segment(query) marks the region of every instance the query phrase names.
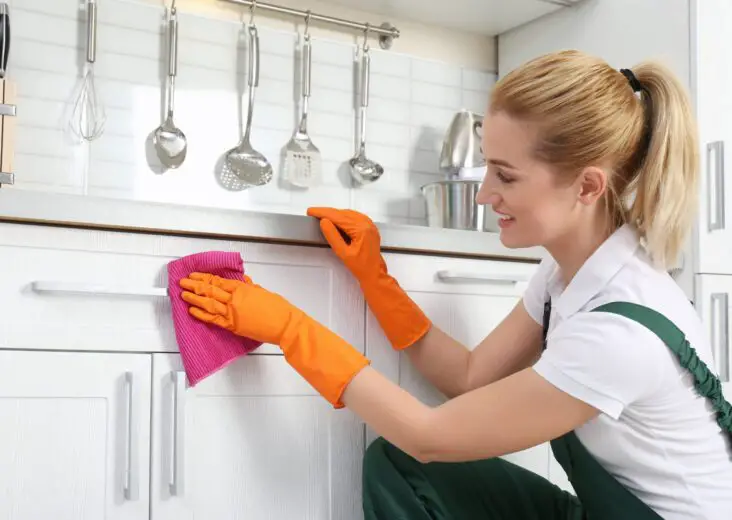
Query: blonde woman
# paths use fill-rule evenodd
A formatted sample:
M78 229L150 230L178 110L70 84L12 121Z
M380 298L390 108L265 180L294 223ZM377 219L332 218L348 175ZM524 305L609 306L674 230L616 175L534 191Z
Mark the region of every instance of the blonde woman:
M686 93L669 71L651 63L617 71L598 58L569 50L542 56L512 71L495 85L485 119L483 150L489 166L477 200L502 214L500 240L508 247L544 246L551 256L539 266L521 302L473 352L438 329L390 276L380 254L379 231L365 215L347 210L311 208L329 244L359 282L368 304L395 349L404 351L419 370L451 400L431 409L371 368L367 359L335 334L280 297L251 282L233 282L197 272L181 282L192 315L245 336L280 345L288 362L335 407L347 406L382 436L368 448L364 462L364 513L367 520L467 519L728 520L732 517L732 408L722 395L719 381L711 371L711 350L696 312L663 268L675 259L694 220L698 169L696 128ZM548 441L571 481L577 496L565 492L539 476L498 458Z

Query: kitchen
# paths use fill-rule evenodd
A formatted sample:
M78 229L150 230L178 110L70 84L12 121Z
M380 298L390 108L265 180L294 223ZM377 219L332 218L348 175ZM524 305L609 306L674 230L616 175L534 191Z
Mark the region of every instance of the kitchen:
M177 2L178 43L174 124L186 135L186 159L177 168L161 168L153 134L166 117L169 1L97 0L97 50L93 67L96 111L107 119L102 133L94 139L73 140L68 130L87 58L86 2L71 0L8 1L12 31L7 77L18 93L2 102L18 107L16 116L2 115L12 156L0 192L1 291L4 322L0 336L2 423L15 426L2 432L0 487L11 492L0 504L1 518L216 518L360 518L360 461L372 434L352 414L335 412L283 362L277 347L267 345L190 390L186 387L165 294L166 263L182 256L206 250L240 251L248 273L263 286L281 293L366 353L380 371L431 405L443 400L386 341L353 280L326 247L316 222L304 215L310 205L349 207L366 213L378 223L389 270L436 323L466 344L476 345L516 303L544 252L503 248L495 231L430 228L421 187L446 178L439 161L449 126L461 109L481 114L493 82L526 59L557 48L574 47L599 54L620 68L649 57L663 58L692 88L704 148L699 223L676 277L709 326L718 354L720 375L729 382L728 294L732 289L732 240L724 224L726 209L723 145L730 130L717 115L725 107L728 78L723 35L732 11L723 1L676 0L547 2L460 2L417 9L409 0L374 6L373 13L356 10L356 2L279 2L292 10L311 11L312 73L308 134L320 152L320 177L296 187L285 181L283 151L300 120L300 52L306 19L221 0ZM257 23L260 67L250 142L273 166L270 181L244 189L222 176L226 152L238 144L247 109L250 19ZM352 178L348 160L358 152L361 54L365 31L316 21L315 14L396 27L400 35L388 44L369 32L370 68L365 155L385 169L378 180L362 185ZM566 487L566 479L546 445L508 457Z

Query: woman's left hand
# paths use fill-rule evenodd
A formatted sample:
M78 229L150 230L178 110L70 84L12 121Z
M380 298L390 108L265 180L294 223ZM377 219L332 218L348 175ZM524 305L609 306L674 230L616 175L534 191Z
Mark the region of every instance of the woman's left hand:
M231 331L238 335L271 344L279 345L286 327L294 319L302 316L302 312L281 296L265 289L254 283L246 276L244 281L226 279L211 274L194 272L179 282L183 290L182 299L191 305L189 313L201 321L214 324Z
M346 387L358 372L368 365L368 359L329 329L311 318L284 298L253 283L248 277L243 281L230 280L203 273L191 273L188 277L181 280L180 285L184 290L181 297L191 305L189 312L197 319L220 326L241 336L280 346L288 363L292 366L316 389L336 407L342 407L341 396Z

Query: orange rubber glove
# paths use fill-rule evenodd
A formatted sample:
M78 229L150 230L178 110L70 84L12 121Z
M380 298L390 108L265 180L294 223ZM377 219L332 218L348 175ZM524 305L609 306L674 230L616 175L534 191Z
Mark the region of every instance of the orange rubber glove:
M223 279L214 275L202 273L191 273L189 277L181 279L182 299L190 304L189 312L197 319L220 326L241 336L280 346L287 362L325 398L336 408L343 408L341 397L347 386L359 371L369 364L369 360L347 342L280 296L252 283L250 278L245 276L245 281Z
M378 229L368 216L355 211L313 207L308 209L307 215L320 219L321 231L332 249L359 282L368 304L394 349L401 350L410 346L423 337L432 325L430 320L387 271L386 265L380 251L380 235ZM347 241L342 233L348 237Z

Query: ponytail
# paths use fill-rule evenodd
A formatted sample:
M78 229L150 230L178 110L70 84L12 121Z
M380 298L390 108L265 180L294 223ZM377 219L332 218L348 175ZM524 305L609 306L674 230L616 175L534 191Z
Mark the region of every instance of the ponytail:
M689 100L682 85L667 69L656 63L642 63L632 69L641 86L641 99L644 105L646 123L644 136L639 146L642 156L634 187L634 198L628 210L627 219L636 226L645 243L646 249L657 264L665 266L675 263L694 220L697 207L697 194L699 159L697 129ZM625 198L632 194L624 192Z

